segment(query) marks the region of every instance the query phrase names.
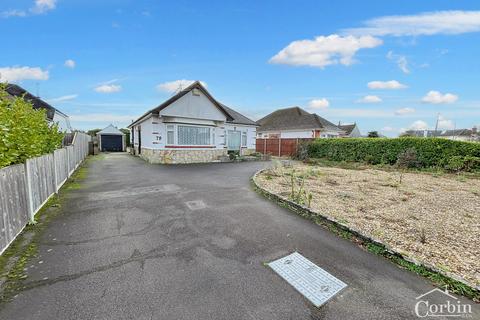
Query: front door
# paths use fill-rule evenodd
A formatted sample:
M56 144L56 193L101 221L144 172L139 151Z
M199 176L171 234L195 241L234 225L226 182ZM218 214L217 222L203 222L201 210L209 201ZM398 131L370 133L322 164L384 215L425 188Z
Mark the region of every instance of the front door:
M241 138L241 133L240 131L228 130L228 150L233 150L237 151L240 150Z

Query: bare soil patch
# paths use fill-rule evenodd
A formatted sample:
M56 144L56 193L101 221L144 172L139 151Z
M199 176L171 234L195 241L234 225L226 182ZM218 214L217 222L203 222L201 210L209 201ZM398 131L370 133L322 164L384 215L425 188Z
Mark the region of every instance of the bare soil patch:
M294 190L298 192L302 185L305 191L304 204L310 206L312 210L341 222L372 238L379 240L401 254L425 264L434 266L448 274L462 278L476 287L480 286L480 180L453 175L438 175L419 173L390 172L372 169L355 170L299 164L291 166L277 166L257 176L257 184L270 192L288 198L292 193L292 181L294 181ZM309 202L307 194L311 194Z

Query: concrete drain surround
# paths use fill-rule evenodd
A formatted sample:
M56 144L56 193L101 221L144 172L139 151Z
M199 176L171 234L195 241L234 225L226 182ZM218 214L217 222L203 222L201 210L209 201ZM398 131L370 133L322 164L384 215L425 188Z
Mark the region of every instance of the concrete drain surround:
M320 307L348 285L336 278L297 252L296 252L267 264L271 268L298 291L317 307Z

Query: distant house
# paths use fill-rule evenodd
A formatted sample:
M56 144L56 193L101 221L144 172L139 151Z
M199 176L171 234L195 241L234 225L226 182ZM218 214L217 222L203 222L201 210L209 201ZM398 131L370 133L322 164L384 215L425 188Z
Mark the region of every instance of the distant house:
M442 131L438 130L408 130L403 133L402 132L402 136L421 137L439 137L442 133Z
M111 124L105 128L97 133L98 143L98 147L100 151L105 152L110 152L125 151L126 143L125 138L125 134L116 127Z
M342 137L357 138L363 137L362 136L357 124L355 122L354 124L350 124L344 125L339 124L338 126L344 133L343 132L340 136Z
M298 107L290 107L292 108L280 109L275 111L257 121L260 126L257 130L257 138L333 138L338 137L345 132L340 129L340 128L327 120L315 114L310 113Z
M473 129L465 129L447 130L441 133L439 137L448 139L452 140L467 141L480 141L480 136L476 127L471 128Z
M34 109L42 109L46 110L46 116L48 121L53 123L57 123L61 131L69 133L73 131L72 130L68 116L52 106L41 99L33 95L21 87L17 85L13 84L8 84L6 87L6 91L10 96L14 97L18 97L22 98L31 103Z
M226 156L228 151L238 152L243 155L255 152L255 140L257 124L248 118L214 99L202 84L198 81L179 92L155 108L147 112L128 126L131 132L131 139L134 153L152 163L183 163L210 162Z

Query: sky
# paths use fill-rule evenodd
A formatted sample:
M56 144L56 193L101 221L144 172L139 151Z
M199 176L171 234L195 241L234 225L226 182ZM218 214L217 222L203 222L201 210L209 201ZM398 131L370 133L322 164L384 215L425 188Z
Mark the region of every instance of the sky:
M201 80L217 100L256 120L279 108L298 106L336 123L357 123L362 133L377 131L388 136L396 136L406 129L434 129L437 122L440 129L467 128L480 125L480 1L392 1L320 1L246 0L242 1L50 0L1 0L0 5L0 27L2 31L2 48L0 52L0 80L17 83L70 116L73 127L82 130L105 127L111 123L123 128L141 114L158 105L193 80Z

